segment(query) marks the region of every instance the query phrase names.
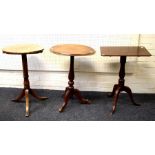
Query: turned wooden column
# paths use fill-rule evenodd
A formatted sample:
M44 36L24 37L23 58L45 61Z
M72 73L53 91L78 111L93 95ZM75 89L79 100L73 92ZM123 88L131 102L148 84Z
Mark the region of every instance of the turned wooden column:
M125 74L125 66L126 60L126 56L121 56L120 59L120 65L119 78L119 82L118 82L121 88L122 87L123 87L125 82L125 78L124 80Z
M21 93L17 98L12 100L12 101L16 102L20 102L20 101L25 95L26 105L26 111L25 115L27 118L30 114L30 112L29 108L30 110L29 106L30 108L29 98L29 94L30 94L34 97L39 100L44 100L48 98L46 97L42 97L37 95L34 91L34 90L31 89L30 86L28 71L28 65L27 58L27 54L23 54L21 55L22 57L22 61L23 73L24 83L23 81L24 87Z
M59 112L63 112L68 103L69 99L74 95L77 97L80 102L80 103L85 104L89 104L90 102L89 100L85 99L81 96L81 94L79 90L74 88L74 56L70 56L70 67L68 77L68 81L69 79L68 83L68 87L66 87L64 97L64 102L62 106L59 110Z
M28 72L28 68L27 59L27 55L26 54L22 54L22 63L23 71L24 85L24 89L30 89L29 77Z
M74 75L75 77L74 72L74 56L70 56L70 67L68 77L69 81L68 82L69 87L67 88L72 89L74 89L74 85L73 87L74 83Z
M113 106L112 111L112 115L116 110L116 108L118 99L120 92L124 91L128 93L129 96L131 101L134 105L139 106L139 104L135 103L134 98L133 100L133 95L131 89L127 86L125 86L125 78L124 80L125 76L125 68L126 60L126 56L121 56L120 59L120 66L119 77L118 84L115 84L113 88L113 90L111 94L110 96L109 94L109 97L113 97L114 96Z

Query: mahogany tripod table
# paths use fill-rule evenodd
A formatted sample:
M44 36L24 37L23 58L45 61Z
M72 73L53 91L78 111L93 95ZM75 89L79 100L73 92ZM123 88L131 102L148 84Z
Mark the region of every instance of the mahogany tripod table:
M59 112L63 112L68 103L69 99L74 95L77 97L80 102L80 103L85 104L89 104L90 102L89 100L85 99L81 96L81 94L79 90L74 88L74 57L77 56L84 56L91 55L95 53L95 50L90 47L84 45L72 44L61 44L63 45L59 45L53 46L50 50L50 51L56 54L67 55L65 56L70 56L70 68L68 76L69 81L68 83L68 87L66 87L64 95L64 102L62 106L59 110Z
M120 66L119 77L118 84L116 84L114 85L112 93L108 96L110 97L114 97L113 103L112 114L116 111L116 108L118 99L120 92L124 91L127 92L130 98L132 103L137 106L139 106L139 104L135 103L131 89L127 86L125 86L125 68L126 58L127 56L134 57L147 56L151 56L151 54L147 51L145 47L141 46L107 46L100 48L102 57L103 56L119 56L120 58Z
M14 99L11 101L18 102L25 96L26 102L26 113L25 115L27 118L30 114L29 109L29 94L30 94L34 97L39 100L44 100L48 98L46 97L41 97L36 94L30 87L29 77L28 72L27 55L28 54L35 54L43 52L43 48L38 45L32 44L17 44L19 45L14 45L6 47L3 49L3 53L9 54L20 55L21 55L22 59L23 72L24 82L24 87L22 91L19 96L15 99Z

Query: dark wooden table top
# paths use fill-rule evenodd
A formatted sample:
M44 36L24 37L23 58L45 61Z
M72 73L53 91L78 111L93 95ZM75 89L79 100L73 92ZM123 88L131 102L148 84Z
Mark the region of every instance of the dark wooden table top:
M103 56L151 56L151 55L145 47L141 46L102 46L104 47L100 47L102 57Z

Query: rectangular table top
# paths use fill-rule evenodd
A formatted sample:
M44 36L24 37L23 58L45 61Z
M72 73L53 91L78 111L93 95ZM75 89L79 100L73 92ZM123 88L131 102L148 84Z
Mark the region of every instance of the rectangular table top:
M103 56L151 56L151 55L145 47L141 46L102 46L104 47L100 47L102 57Z

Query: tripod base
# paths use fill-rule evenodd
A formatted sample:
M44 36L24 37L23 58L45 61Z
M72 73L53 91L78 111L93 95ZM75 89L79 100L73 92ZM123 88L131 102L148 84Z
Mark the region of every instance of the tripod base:
M25 116L28 117L30 116L29 105L29 95L31 95L35 98L39 100L43 100L48 99L47 97L43 97L39 96L31 89L23 89L20 94L17 98L12 100L14 102L20 102L23 97L25 96L26 104L26 111Z
M112 97L114 97L113 105L112 110L112 115L116 110L116 108L119 95L122 91L126 91L124 92L128 93L129 96L131 101L133 104L133 105L138 106L140 106L140 104L135 103L134 99L133 98L132 92L130 88L126 86L122 86L118 84L115 84L113 88L113 89L112 93L107 96Z
M64 102L62 106L59 110L59 112L63 112L68 103L69 99L73 97L74 94L76 96L74 97L78 97L77 98L80 102L82 104L88 104L92 103L88 100L83 98L81 95L80 91L77 89L72 88L68 87L67 87L65 91L64 98Z

